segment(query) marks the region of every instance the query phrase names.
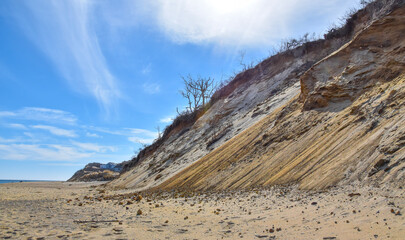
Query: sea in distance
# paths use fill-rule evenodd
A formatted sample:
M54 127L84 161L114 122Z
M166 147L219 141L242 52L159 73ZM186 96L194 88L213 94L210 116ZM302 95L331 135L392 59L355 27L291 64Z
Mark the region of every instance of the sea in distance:
M0 184L8 183L23 182L42 182L53 181L51 180L6 180L0 179Z

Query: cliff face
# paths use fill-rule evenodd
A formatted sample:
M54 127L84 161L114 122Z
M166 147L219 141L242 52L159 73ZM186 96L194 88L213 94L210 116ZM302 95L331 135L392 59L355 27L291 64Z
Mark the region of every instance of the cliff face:
M314 44L323 46L320 51L315 51L316 46L308 46L297 49L263 62L254 68L238 75L235 79L213 104L193 125L174 130L166 140L151 154L143 158L109 185L113 187L133 187L141 190L156 186L208 154L223 144L261 120L269 113L283 105L300 92L299 77L313 64L334 51L343 43L341 39L324 42L319 42Z
M140 190L154 187L165 190L176 188L200 190L245 188L278 184L299 183L302 188L319 189L338 184L356 181L366 182L370 181L385 182L395 181L404 184L405 175L405 126L404 122L405 82L405 18L404 1L377 1L374 7L379 7L379 11L370 11L370 7L358 12L347 29L350 33L313 42L267 59L254 68L240 74L227 86L215 95L212 106L191 126L173 132L157 147L146 156L132 164L130 169L108 185L112 187L131 187Z
M381 182L394 181L400 185L405 183L405 108L405 8L400 8L386 17L375 22L355 36L351 41L335 52L318 62L301 76L301 94L270 114L265 118L208 155L159 186L160 189L182 188L203 190L210 189L229 189L292 183L299 183L301 188L312 189L319 189L342 183L377 180Z
M122 167L123 163L119 164L111 163L104 164L98 163L89 163L82 169L76 172L68 181L73 182L77 182L100 181L109 181L114 179L118 177L119 173L122 169Z

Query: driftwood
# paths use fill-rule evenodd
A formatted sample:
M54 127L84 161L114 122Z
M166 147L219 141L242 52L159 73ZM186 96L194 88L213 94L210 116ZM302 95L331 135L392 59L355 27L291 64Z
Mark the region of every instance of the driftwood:
M121 222L118 220L85 220L83 221L75 220L72 222L77 223L98 223L113 222Z

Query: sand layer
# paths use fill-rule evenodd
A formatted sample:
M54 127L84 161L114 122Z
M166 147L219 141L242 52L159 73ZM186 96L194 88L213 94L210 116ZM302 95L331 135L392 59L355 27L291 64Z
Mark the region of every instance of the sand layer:
M259 190L197 194L171 193L152 194L142 193L142 199L135 193L128 191L116 191L105 189L98 184L92 183L43 182L39 183L17 183L0 185L0 239L242 239L395 239L401 239L405 234L405 219L403 213L405 202L405 190L398 188L349 186L330 189L322 192L311 192L298 190L294 187ZM143 212L138 216L138 210Z

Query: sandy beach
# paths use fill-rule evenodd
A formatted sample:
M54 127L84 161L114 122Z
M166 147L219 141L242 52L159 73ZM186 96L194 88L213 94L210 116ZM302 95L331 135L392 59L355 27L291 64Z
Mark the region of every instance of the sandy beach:
M310 192L297 190L294 186L290 187L233 192L225 192L198 194L188 193L135 193L128 190L116 190L106 189L98 183L39 182L0 184L0 239L402 239L405 234L405 219L403 213L405 201L404 189L349 186L333 188L323 192Z

